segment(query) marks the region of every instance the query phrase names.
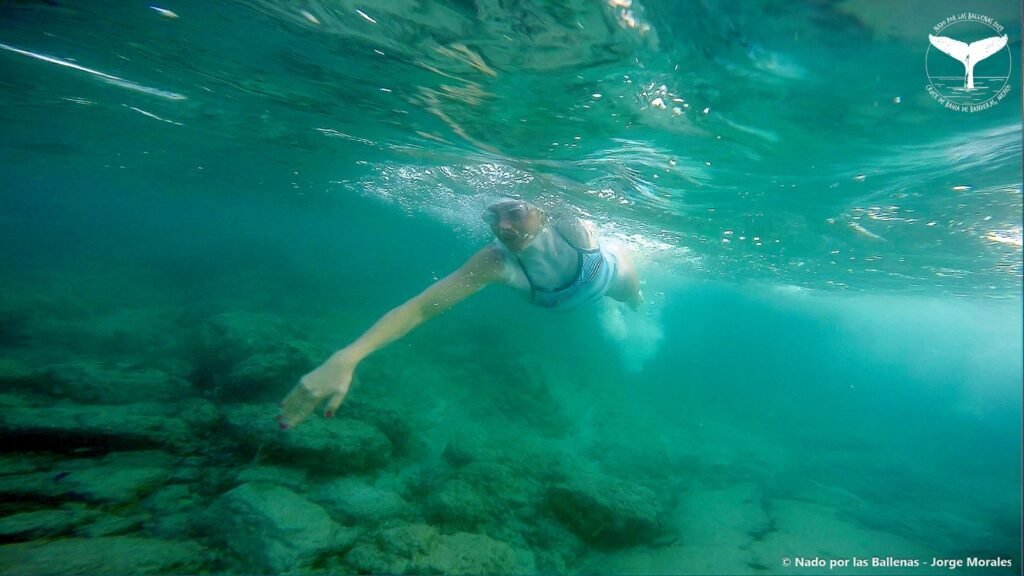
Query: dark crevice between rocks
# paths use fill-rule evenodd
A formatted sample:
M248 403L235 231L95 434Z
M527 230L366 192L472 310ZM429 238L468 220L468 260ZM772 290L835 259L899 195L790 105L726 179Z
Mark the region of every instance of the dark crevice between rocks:
M761 572L768 571L771 569L762 563L754 561L745 563L747 566L756 571Z
M761 542L769 535L777 530L777 524L774 518L769 517L769 523L760 528L746 532L751 538L753 542Z
M69 501L67 494L55 495L46 495L37 493L15 492L11 492L4 490L0 490L0 497L2 497L2 506L0 506L0 513L4 516L46 508L58 508Z
M129 451L162 448L161 443L149 438L91 433L84 431L69 432L65 431L19 430L4 430L3 435L3 442L0 446L0 454L27 453L52 453L77 456L90 455L102 456L114 451Z
M0 313L0 347L7 348L11 348L28 347L32 345L31 331L29 329L30 315L25 313L19 313L12 311L4 311Z

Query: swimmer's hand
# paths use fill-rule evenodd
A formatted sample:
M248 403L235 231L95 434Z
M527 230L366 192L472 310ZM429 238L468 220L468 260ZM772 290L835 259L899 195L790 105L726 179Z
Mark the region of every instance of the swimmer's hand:
M332 417L348 392L356 365L356 362L350 360L342 350L331 357L319 367L302 377L299 382L280 404L281 411L278 416L279 427L283 430L295 427L306 419L325 398L329 399L324 410L324 416L328 418Z

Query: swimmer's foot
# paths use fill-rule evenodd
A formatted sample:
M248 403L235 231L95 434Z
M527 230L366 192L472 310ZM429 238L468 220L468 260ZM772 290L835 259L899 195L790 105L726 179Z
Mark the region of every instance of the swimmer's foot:
M642 290L638 289L636 293L626 302L631 308L632 310L637 311L641 305L645 302L645 299Z

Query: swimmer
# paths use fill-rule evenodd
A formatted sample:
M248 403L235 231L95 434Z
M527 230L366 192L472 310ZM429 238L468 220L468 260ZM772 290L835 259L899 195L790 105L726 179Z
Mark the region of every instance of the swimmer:
M383 316L355 341L333 354L320 366L304 376L282 402L278 420L282 430L295 427L307 418L323 400L327 400L323 415L332 417L347 394L357 365L373 352L399 339L424 322L446 311L486 286L496 284L509 286L521 292L532 304L551 309L564 309L592 303L607 297L629 304L634 310L644 301L635 267L626 248L599 245L592 223L571 216L552 218L537 206L523 200L504 200L488 206L483 215L496 240L475 253L458 269Z

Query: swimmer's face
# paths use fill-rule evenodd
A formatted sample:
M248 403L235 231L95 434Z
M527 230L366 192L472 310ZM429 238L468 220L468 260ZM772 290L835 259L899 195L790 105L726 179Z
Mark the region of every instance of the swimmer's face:
M488 207L482 217L489 225L493 234L511 250L516 251L525 248L542 228L544 220L543 213L539 209L524 201L511 200L497 203Z

